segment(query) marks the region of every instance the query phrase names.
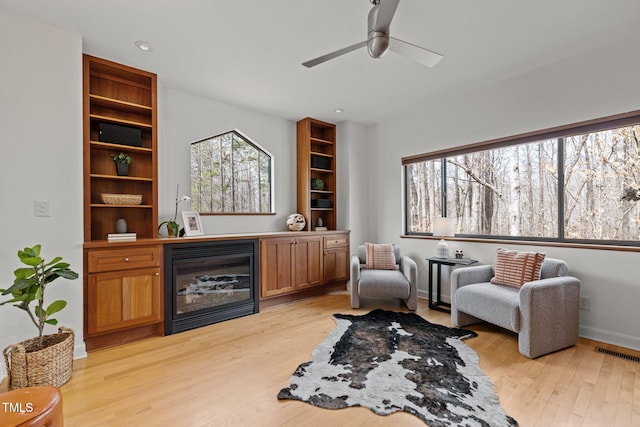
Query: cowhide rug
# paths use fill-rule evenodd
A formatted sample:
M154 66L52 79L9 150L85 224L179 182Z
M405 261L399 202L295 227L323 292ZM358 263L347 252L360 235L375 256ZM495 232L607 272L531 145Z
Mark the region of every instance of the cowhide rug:
M386 415L399 411L414 414L430 426L517 426L517 422L505 414L493 389L491 381L478 367L478 354L460 340L478 335L473 331L451 328L431 323L415 314L375 310L363 316L335 314L336 327L314 351L309 362L301 364L291 377L289 387L282 389L277 399L301 400L322 408L335 409L356 406L367 407L377 414Z

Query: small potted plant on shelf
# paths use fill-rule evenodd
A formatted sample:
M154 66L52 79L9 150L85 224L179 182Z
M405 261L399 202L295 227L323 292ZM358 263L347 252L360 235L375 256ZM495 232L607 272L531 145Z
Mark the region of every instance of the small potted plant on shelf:
M37 337L7 347L3 352L9 378L9 389L13 389L39 385L52 385L58 387L66 383L71 376L73 365L74 333L72 329L60 327L57 334L43 335L45 324L57 325L57 320L50 316L66 308L67 301L57 300L45 307L44 300L45 291L49 284L59 278L74 280L78 278L78 274L70 269L70 264L62 262L62 257L56 257L47 263L41 256L41 245L37 245L18 250L18 257L25 266L14 271L15 278L12 286L7 289L0 289L2 295L11 295L11 299L4 301L0 305L11 304L26 312L38 331Z
M119 176L127 176L130 163L131 163L132 159L128 154L122 152L118 154L111 154L111 159L115 162L116 166L117 174Z

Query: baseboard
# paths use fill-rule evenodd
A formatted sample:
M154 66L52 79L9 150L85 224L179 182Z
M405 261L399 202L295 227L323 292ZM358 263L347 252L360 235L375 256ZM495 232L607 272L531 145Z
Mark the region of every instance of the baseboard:
M640 338L633 336L600 329L581 325L579 328L579 333L580 337L597 341L622 347L640 351Z
M419 289L418 288L417 297L421 299L428 300L428 291ZM450 305L450 299L449 295L441 295L441 298L442 302L449 303Z
M79 359L86 358L87 354L86 347L84 342L81 343L83 344L75 345L74 348L74 352L73 356L74 360Z

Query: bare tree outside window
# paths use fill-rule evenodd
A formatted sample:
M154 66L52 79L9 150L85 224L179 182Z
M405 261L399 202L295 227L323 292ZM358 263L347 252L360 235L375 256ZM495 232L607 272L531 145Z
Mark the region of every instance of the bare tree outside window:
M466 153L458 149L455 155L429 160L405 163L406 184L407 233L431 233L431 220L438 216L457 217L457 234L514 238L521 237L553 241L578 241L628 244L637 245L640 241L640 125L633 125L523 143L504 144L482 151L472 148Z
M237 131L231 131L223 134L192 143L191 148L191 188L193 209L202 214L213 213L271 213L272 201L271 178L272 158L268 153Z

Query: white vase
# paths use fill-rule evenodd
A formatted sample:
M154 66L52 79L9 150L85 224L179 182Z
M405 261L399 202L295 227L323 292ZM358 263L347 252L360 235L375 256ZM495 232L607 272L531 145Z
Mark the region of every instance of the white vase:
M436 247L436 256L439 258L449 258L450 253L448 245L444 239L441 239L438 243Z

